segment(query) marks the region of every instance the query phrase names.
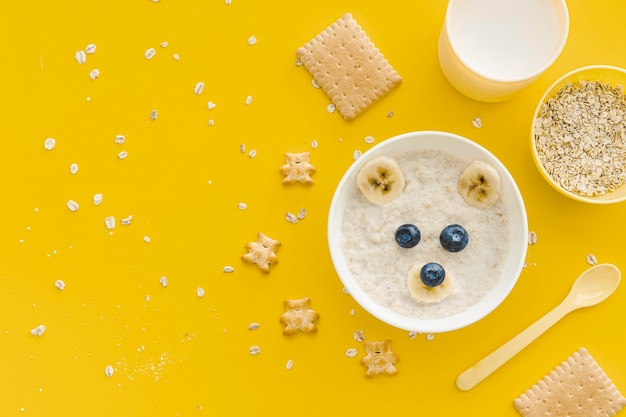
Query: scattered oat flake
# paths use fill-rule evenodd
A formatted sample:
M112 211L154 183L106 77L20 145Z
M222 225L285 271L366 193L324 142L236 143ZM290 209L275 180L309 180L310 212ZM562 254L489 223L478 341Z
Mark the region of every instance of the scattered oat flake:
M101 204L103 200L103 195L100 193L96 193L98 194L94 194L93 199L93 204L97 206L97 205Z
M254 158L257 154L257 153L256 149L252 149L249 153L248 155L250 158Z
M86 46L85 51L88 54L94 54L96 51L96 45L92 43Z
M252 331L255 330L257 330L260 326L260 324L255 322L254 322L250 324L249 323L248 329Z
M72 163L70 166L70 172L73 176L74 175L78 172L78 165L76 163Z
M68 200L66 204L69 210L73 212L77 211L79 209L79 205L76 201L72 200Z
M115 136L115 143L118 144L124 144L125 142L125 136L120 134L119 134Z
M359 150L355 150L353 153L353 159L355 160L359 159L362 155L362 152Z
M118 153L117 157L121 160L126 159L128 156L128 152L126 151L122 151Z
M159 281L161 285L163 288L167 287L169 282L168 281L167 277L164 275L160 277Z
M478 129L482 127L482 121L480 117L475 117L472 121L473 128L474 127Z
M243 210L247 209L247 205L248 204L241 202L237 204L237 207L241 210Z
M213 126L215 123L216 122L212 119L210 119L209 118L208 123L209 126Z
M240 152L243 153L247 152L246 151L246 147L245 144L241 143L243 144L240 144L239 149L240 147Z
M134 216L130 215L126 217L121 219L120 222L123 225L130 225L132 221L133 217Z
M433 333L429 333L426 335L426 339L430 341L432 341L434 339L434 335Z
M153 48L150 48L145 51L144 56L147 59L151 59L155 56L156 52L157 51Z
M351 309L349 313L350 313L351 316L354 316L356 312L355 309Z
M589 253L586 257L586 259L587 263L593 266L593 265L597 265L597 260L595 256L596 255L590 254Z
M359 329L360 330L356 330L353 335L354 340L358 342L363 342L365 339L364 331Z
M234 272L234 268L231 266L227 266L229 265L225 266L224 266L222 270L225 273L230 273Z
M176 61L180 60L180 57L178 53L174 53L172 56L175 61L176 59Z
M394 112L392 111L387 114L387 118L392 118L394 116Z
M66 285L63 280L57 279L54 284L55 288L59 289L60 290L64 290Z
M528 244L531 245L535 245L537 242L537 236L536 232L532 231L530 231L528 237Z
M207 104L207 108L210 110L211 110L216 107L216 104L211 101L210 100Z
M331 103L329 104L328 104L326 109L328 113L331 113L335 112L336 108L336 105L332 103Z
M166 48L169 44L170 43L166 41L163 41L163 43L162 41L160 45L162 48Z
M408 336L410 340L414 340L418 333L419 332L413 331L409 331L408 334Z
M287 371L288 370L292 369L294 363L293 360L289 359L286 363L285 367L286 367Z
M295 63L296 67L300 67L302 65L302 61L298 58L299 59L296 59Z
M80 64L84 64L86 61L86 56L85 51L81 50L80 50L75 53L75 57L76 61Z
M114 368L110 365L109 365L105 367L105 375L108 377L112 377L114 373Z
M250 105L252 101L252 96L248 95L250 96L247 96L245 103L246 105Z
M311 142L311 146L313 149L317 149L318 147L318 143L314 138Z
M259 354L260 352L260 347L256 345L254 345L250 347L249 351L251 355L255 356Z
M151 242L151 238L148 236L144 236L143 239L145 242L149 243Z
M196 95L200 95L203 92L204 88L204 83L201 81L197 83L194 88L194 92Z
M299 220L303 220L306 216L307 213L305 208L303 206L299 211L297 217Z
M53 138L46 138L44 142L44 148L47 150L52 150L56 145L56 140Z
M41 324L36 327L30 330L30 334L36 336L42 336L46 330L46 327L42 324Z
M90 72L89 76L92 80L96 80L100 75L100 71L98 69L94 69Z
M248 42L249 45L255 45L257 43L257 39L255 35L249 37L247 42Z
M371 136L367 135L369 136L365 136L364 140L366 144L371 144L375 142L375 138Z
M198 287L196 292L198 297L201 298L205 296L205 291L202 287Z
M347 357L351 358L355 357L358 353L357 349L355 348L348 348L345 353Z
M116 225L116 221L114 217L115 216L107 216L105 219L105 224L107 228L107 229L112 230L114 229Z
M293 224L297 224L297 219L295 215L289 212L287 212L285 216L286 221Z

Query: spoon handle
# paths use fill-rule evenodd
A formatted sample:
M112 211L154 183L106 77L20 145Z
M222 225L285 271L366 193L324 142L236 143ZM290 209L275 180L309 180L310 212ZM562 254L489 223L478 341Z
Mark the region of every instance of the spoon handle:
M470 390L472 388L488 376L527 346L538 337L564 316L572 310L572 307L564 301L548 313L527 328L471 367L459 375L456 382L457 387L464 391Z

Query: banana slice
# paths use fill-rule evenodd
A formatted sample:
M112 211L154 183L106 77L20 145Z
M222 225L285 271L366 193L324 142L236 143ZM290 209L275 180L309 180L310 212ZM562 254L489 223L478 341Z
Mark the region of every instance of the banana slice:
M407 277L407 287L412 298L422 303L429 304L438 302L450 295L454 286L454 282L451 275L446 271L444 280L437 286L432 287L425 285L421 279L420 274L424 264L418 264L413 267L410 270Z
M401 194L405 184L403 175L398 164L393 158L386 156L380 156L368 162L361 168L357 174L357 184L359 189L367 199L377 204L384 205L394 200Z
M496 202L500 194L500 177L496 168L492 165L484 161L474 161L465 169L459 178L457 189L466 202L472 206L483 209L488 208Z

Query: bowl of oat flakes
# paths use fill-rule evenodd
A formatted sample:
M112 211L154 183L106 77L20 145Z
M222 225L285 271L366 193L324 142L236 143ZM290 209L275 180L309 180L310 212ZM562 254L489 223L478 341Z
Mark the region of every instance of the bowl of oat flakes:
M567 73L554 82L543 95L534 113L531 131L531 151L536 166L548 183L562 194L578 201L596 204L610 204L626 200L626 97L623 90L626 85L626 70L618 67L605 65L596 65L579 68Z
M367 312L389 325L410 331L437 333L455 330L472 324L486 316L503 302L515 285L524 265L528 240L528 224L523 200L514 180L503 164L485 148L466 138L446 132L422 131L408 133L384 140L367 151L349 167L337 186L330 206L327 229L329 249L336 272L346 291Z

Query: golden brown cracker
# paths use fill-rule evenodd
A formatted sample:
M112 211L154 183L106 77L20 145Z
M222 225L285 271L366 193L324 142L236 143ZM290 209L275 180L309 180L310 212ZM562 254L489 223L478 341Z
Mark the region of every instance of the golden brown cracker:
M312 76L315 81L330 99L345 120L352 120L400 84L402 79L353 18L351 14L347 13L303 46L297 49L296 55Z
M280 319L281 324L285 325L283 332L284 335L291 335L297 332L313 333L318 331L315 323L319 318L319 314L311 308L311 301L309 297L300 299L286 300L284 302L285 311L282 315Z
M316 168L310 163L310 152L302 152L300 153L285 153L286 164L281 166L280 171L285 177L282 182L284 184L293 184L297 182L309 185L314 183L314 180L310 176L316 172Z
M398 355L397 355L391 351L391 340L386 340L382 341L365 342L366 354L361 360L361 364L367 367L365 376L369 378L379 374L395 375L397 371L395 364L398 360Z
M620 393L609 378L585 348L581 348L568 358L514 401L514 406L523 417L542 417L546 416L557 417L565 416L572 417L603 417L614 416L626 403L626 399Z
M243 261L256 264L262 272L266 273L270 272L269 266L278 263L278 258L275 252L276 252L281 245L279 241L275 240L260 232L259 233L256 241L247 243L245 247L248 252L240 257Z

